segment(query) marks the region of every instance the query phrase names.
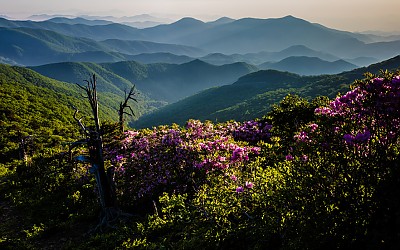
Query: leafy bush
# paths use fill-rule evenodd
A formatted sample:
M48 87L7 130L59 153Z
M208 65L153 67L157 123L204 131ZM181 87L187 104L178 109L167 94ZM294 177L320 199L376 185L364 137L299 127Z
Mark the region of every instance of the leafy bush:
M171 127L162 126L152 130L128 131L119 148L108 148L108 158L116 167L116 179L122 198L120 202L132 205L141 200L157 200L158 196L165 192L172 193L186 193L191 197L205 183L207 175L211 172L222 172L226 169L236 168L245 162L249 160L249 155L258 154L259 147L250 146L244 141L235 141L235 136L241 136L254 132L247 127L235 122L214 125L210 122L202 123L198 121L192 120L187 123L186 128L180 128L175 125ZM259 135L263 134L266 139L268 135L263 129L254 133Z
M150 200L158 201L157 197L173 196L184 197L178 210L169 215L173 222L165 223L165 216L147 217L158 226L153 232L149 223L144 242L184 248L201 245L207 248L261 248L266 247L295 249L331 247L364 247L368 245L376 248L389 246L396 237L394 232L388 232L389 236L383 236L376 227L381 228L400 211L398 202L391 201L395 192L383 195L385 188L399 184L392 174L397 173L398 151L400 79L396 74L385 73L378 77L369 75L365 80L356 82L350 91L330 102L325 98L318 98L310 103L296 96L288 96L265 117L265 121L217 124L189 121L186 128L172 127L160 127L153 130L130 131L122 142L122 149L111 154L118 167L121 194L126 195L122 200L137 202L146 197ZM166 234L173 235L163 242L153 235L157 231L158 236ZM385 212L384 206L389 204L394 212ZM191 218L187 224L176 218ZM162 198L156 206L163 206Z
M216 124L191 120L183 128L176 125L159 127L151 129L127 131L124 135L113 134L104 140L107 166L114 166L117 196L121 208L133 214L130 220L113 231L92 236L84 242L70 243L71 248L80 248L199 249L301 249L342 248L395 249L400 241L399 162L400 106L400 73L382 72L380 76L367 75L366 79L355 82L349 92L330 101L322 96L310 102L293 95L288 96L262 119L240 123L234 121ZM22 242L34 242L67 219L71 222L96 213L96 200L92 177L86 175L85 165L71 165L56 156L59 151L49 152L34 156L23 180L14 175L5 194L20 207L29 208L32 213L26 212L29 223L22 228L31 237ZM43 214L52 208L52 220ZM4 173L9 179L13 173ZM41 216L35 217L38 211L42 211ZM115 130L110 124L110 132Z

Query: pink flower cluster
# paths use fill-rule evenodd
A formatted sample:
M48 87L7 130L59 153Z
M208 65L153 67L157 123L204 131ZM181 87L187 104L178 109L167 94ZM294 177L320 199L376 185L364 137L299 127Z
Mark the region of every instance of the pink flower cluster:
M341 116L345 114L350 114L357 115L359 111L360 105L364 100L367 92L359 87L358 87L346 93L345 95L337 97L335 100L330 103L329 107L316 108L315 113L320 115L335 116Z
M333 117L337 117L337 122L334 130L338 133L339 127L348 126L352 123L357 127L345 134L345 129L341 128L344 142L349 145L357 143L365 143L369 141L371 137L378 136L379 142L384 143L395 137L400 128L400 76L395 76L391 79L385 78L374 78L369 82L365 82L342 96L340 96L330 103L329 107L323 107L315 109L315 114L322 116ZM343 123L344 119L347 119L351 122ZM354 130L359 132L355 133Z
M272 125L260 121L256 121L253 120L245 122L235 130L233 135L236 140L240 140L250 142L257 142L262 140L264 141L270 138L270 130L272 129Z
M371 135L370 131L367 129L366 129L362 132L358 132L355 136L351 134L345 134L343 138L344 139L346 143L351 145L355 143L365 143L370 139Z
M253 157L259 154L260 148L248 145L248 143L237 138L237 131L246 131L248 138L265 138L265 132L271 128L265 125L262 129L253 129L243 130L247 125L241 125L236 122L230 122L223 124L214 124L210 122L203 123L196 120L189 120L185 128L161 126L152 130L129 131L125 132L125 138L121 141L119 150L106 150L107 156L116 167L117 183L124 193L132 198L152 197L163 192L189 192L196 189L195 185L201 185L206 179L206 174L212 171L224 171L231 168L238 168ZM251 188L253 184L248 183L247 188Z
M287 162L294 161L298 163L311 161L308 156L313 157L309 152L317 147L324 151L331 150L338 150L342 152L349 149L351 153L363 157L367 157L374 152L371 148L371 144L378 143L382 145L389 145L396 142L400 129L400 76L391 77L388 73L384 78L375 78L358 82L355 88L344 95L336 97L327 107L320 107L315 109L317 121L302 127L300 131L294 135L295 147L295 152L291 151L285 157Z
M236 193L243 193L245 190L245 188L248 189L252 189L254 185L252 182L246 181L246 182L243 188L243 186L240 186L236 188Z
M297 142L309 142L311 141L307 133L308 132L302 131L300 133L295 135L294 138Z

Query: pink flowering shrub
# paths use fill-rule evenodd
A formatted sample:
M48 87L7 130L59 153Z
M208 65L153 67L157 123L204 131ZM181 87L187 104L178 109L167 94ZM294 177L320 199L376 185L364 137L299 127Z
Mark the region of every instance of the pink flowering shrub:
M235 130L233 135L236 140L240 140L254 143L262 140L265 141L269 139L271 135L270 132L272 125L269 124L264 122L251 120L253 121L249 121L245 122Z
M133 205L140 200L154 200L160 210L154 212L136 234L142 242L157 241L156 248L194 249L200 246L211 250L217 246L222 249L322 249L326 248L385 249L400 232L387 225L400 226L399 178L400 88L400 77L396 74L385 73L380 77L370 76L366 79L355 83L351 91L328 102L326 98L317 98L311 102L297 96L289 95L262 120L219 124L190 120L185 127L171 126L161 126L151 130L127 131L118 148L113 147L106 150L109 161L116 169L117 190L122 205ZM153 237L161 231L163 238Z
M212 172L223 174L228 169L237 169L250 160L251 156L258 155L260 149L254 146L250 146L246 141L238 140L237 133L246 133L248 139L252 142L257 138L267 139L266 130L259 129L251 130L244 130L241 124L234 122L222 124L203 123L195 120L189 120L184 129L177 126L161 126L152 130L127 131L124 138L119 145L119 149L111 148L107 150L107 157L116 168L117 188L125 201L133 201L143 199L155 199L164 192L175 193L187 193L192 194L207 180L206 176Z
M365 237L368 226L375 222L372 215L379 213L383 208L380 202L383 196L387 196L381 187L398 185L392 178L392 173L398 168L397 164L399 152L400 112L400 76L386 73L379 77L370 76L365 80L356 82L352 90L336 98L327 105L315 109L316 119L307 124L303 125L295 135L289 145L288 154L282 156L282 161L279 165L285 175L288 184L282 189L287 194L281 201L288 208L302 207L299 209L289 209L297 215L286 221L292 226L307 227L314 228L314 233L307 231L303 234L286 235L292 240L302 237L303 245L299 245L300 248L310 248L312 241L321 243L329 239L348 247L350 243ZM324 248L322 244L315 248Z

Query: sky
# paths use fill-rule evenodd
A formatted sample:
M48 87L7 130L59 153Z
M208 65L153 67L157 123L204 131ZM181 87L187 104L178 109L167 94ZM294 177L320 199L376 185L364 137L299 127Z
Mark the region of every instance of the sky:
M226 16L237 19L245 17L264 18L273 18L291 15L312 22L321 24L331 28L350 31L395 31L400 34L400 19L398 13L400 9L400 0L110 0L106 1L100 0L0 0L0 15L5 15L10 17L22 19L33 14L67 14L71 15L84 14L94 15L129 16L144 14L150 14L165 17L172 17L176 19L187 16L194 17L206 21L214 20L219 17Z

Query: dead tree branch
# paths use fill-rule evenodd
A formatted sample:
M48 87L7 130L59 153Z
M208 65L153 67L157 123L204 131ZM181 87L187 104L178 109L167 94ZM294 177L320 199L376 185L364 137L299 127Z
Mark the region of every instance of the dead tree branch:
M77 115L79 111L74 105L73 107L75 110L73 117L76 122L77 122L81 129L83 133L87 136L88 134L87 135L87 130L83 123L82 122L82 118L78 119Z
M131 116L135 116L135 114L132 108L128 105L128 101L131 100L137 102L137 99L133 97L136 94L134 90L135 89L135 85L133 85L128 94L127 94L125 90L125 96L124 101L120 103L120 106L118 111L119 115L119 120L120 128L123 133L124 129L124 124L125 120L124 118L124 114ZM125 109L128 108L129 108L130 113L126 112Z
M89 81L85 79L86 86L77 85L86 92L85 98L87 98L91 107L93 118L95 124L94 128L85 127L80 119L77 118L78 110L75 108L74 118L86 135L86 139L79 141L74 144L75 146L83 144L87 144L89 152L89 157L81 156L75 158L84 162L89 162L91 165L90 172L95 175L99 194L100 201L103 212L103 216L100 228L109 224L114 219L119 217L118 209L116 207L115 192L112 177L107 175L105 169L103 155L103 149L100 124L98 113L98 102L96 80L96 76L94 75ZM125 106L127 106L127 100L132 99L133 91L132 89L125 101ZM112 173L114 172L108 168L107 172Z

